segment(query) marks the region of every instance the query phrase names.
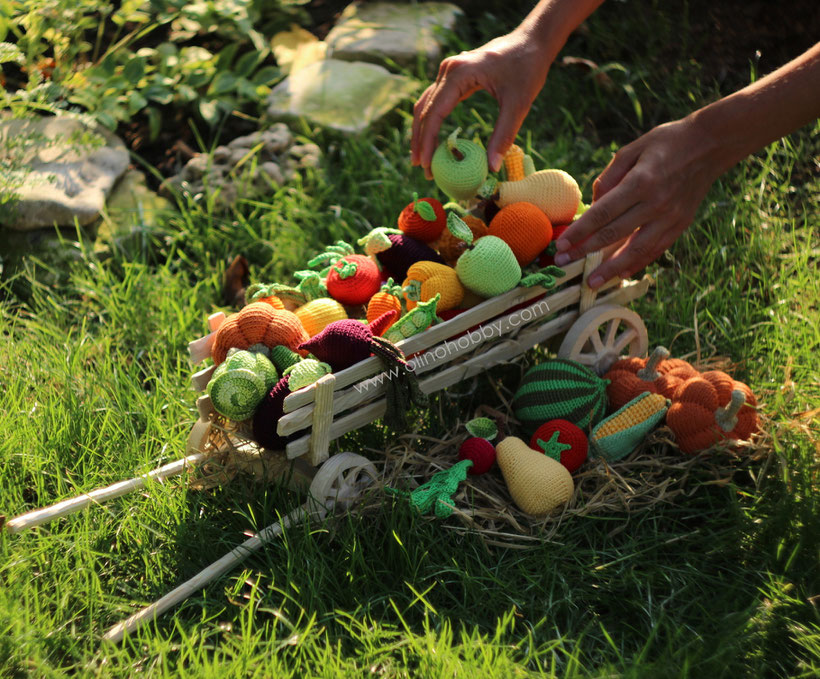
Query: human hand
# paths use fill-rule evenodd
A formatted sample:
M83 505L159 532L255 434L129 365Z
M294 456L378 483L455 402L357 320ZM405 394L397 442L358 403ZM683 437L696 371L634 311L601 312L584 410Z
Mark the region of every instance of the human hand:
M627 240L589 275L589 287L596 288L615 276L627 278L659 257L691 223L697 209L711 185L725 167L716 156L714 140L691 117L658 126L618 151L593 185L593 205L557 239L555 263L560 266L612 244Z
M500 109L495 128L487 145L488 163L491 171L498 172L504 155L512 144L536 96L544 84L551 61L545 58L543 47L522 32L514 31L509 34L499 37L476 49L446 58L441 62L436 81L427 88L415 104L411 148L411 163L424 167L426 178L432 179L430 168L432 157L438 142L438 134L442 123L458 103L479 90L486 90L497 100Z

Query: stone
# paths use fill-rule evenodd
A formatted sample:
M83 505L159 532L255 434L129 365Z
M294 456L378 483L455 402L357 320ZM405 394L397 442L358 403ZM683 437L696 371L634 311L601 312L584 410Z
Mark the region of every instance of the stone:
M321 62L312 63L286 78L273 89L268 98L268 115L274 119L297 119L303 116L313 123L343 133L356 134L363 131L417 91L418 83L410 78L390 74L385 68L374 64L329 59Z
M129 165L129 155L124 143L112 133L102 127L92 128L76 119L67 116L29 119L11 119L0 122L0 154L20 165L22 181L12 188L17 197L12 210L4 216L2 225L18 230L26 230L57 226L87 225L99 218L108 194Z
M462 13L457 6L444 2L400 3L376 2L372 3L353 3L344 10L338 22L326 37L328 58L352 61L366 61L378 63L394 62L402 66L414 66L419 56L423 56L431 67L437 67L442 52L440 35L442 30L452 30Z
M326 56L327 43L321 41L308 31L294 24L289 31L283 31L274 35L271 41L272 50L278 66L285 75L293 73L314 62L324 60Z

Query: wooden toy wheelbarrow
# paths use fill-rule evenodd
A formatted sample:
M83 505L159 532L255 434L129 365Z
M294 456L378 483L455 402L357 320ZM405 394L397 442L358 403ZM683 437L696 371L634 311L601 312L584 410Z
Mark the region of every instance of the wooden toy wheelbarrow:
M5 529L14 533L139 489L152 481L159 481L225 455L224 447L250 455L264 455L268 475L288 478L290 484L304 487L309 483L309 500L279 523L272 524L166 596L110 629L104 638L115 641L134 628L187 598L282 532L284 528L312 516L324 517L332 508L348 508L377 471L368 459L352 453L340 453L328 459L330 442L383 416L386 410L384 366L379 359L373 356L337 373L325 375L318 382L288 395L277 429L279 436L299 435L281 451L260 450L253 442L251 432L238 422L235 429L221 428L207 394L196 400L199 417L189 435L185 457L142 476L15 517L6 523ZM639 315L623 306L645 294L651 281L647 276L639 281L611 279L595 292L586 285L588 274L598 266L610 248L567 265L557 287L548 293L542 287L518 288L486 300L451 319L397 343L412 363L422 391L431 394L518 356L539 343L565 333L557 355L578 361L602 375L620 355L643 356L648 350L647 330ZM215 332L226 317L220 311L207 319L211 334L190 343L189 350L194 364L209 358ZM204 391L214 369L213 365L194 374L192 381L197 391Z

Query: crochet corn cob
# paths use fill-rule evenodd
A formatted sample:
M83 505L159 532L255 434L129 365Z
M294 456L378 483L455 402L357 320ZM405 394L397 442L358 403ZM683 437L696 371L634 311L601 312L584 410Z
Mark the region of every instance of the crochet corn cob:
M590 443L597 454L608 461L616 461L631 453L652 430L663 420L670 402L663 396L656 393L644 392L597 425L593 430L590 437Z

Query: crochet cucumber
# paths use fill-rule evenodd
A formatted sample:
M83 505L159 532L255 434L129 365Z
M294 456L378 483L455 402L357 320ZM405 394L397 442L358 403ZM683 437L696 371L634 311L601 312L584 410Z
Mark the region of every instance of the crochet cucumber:
M606 406L606 387L609 381L600 378L582 364L566 359L553 359L532 367L526 373L513 399L512 405L515 415L529 436L544 422L555 419L564 419L587 431L604 417Z

